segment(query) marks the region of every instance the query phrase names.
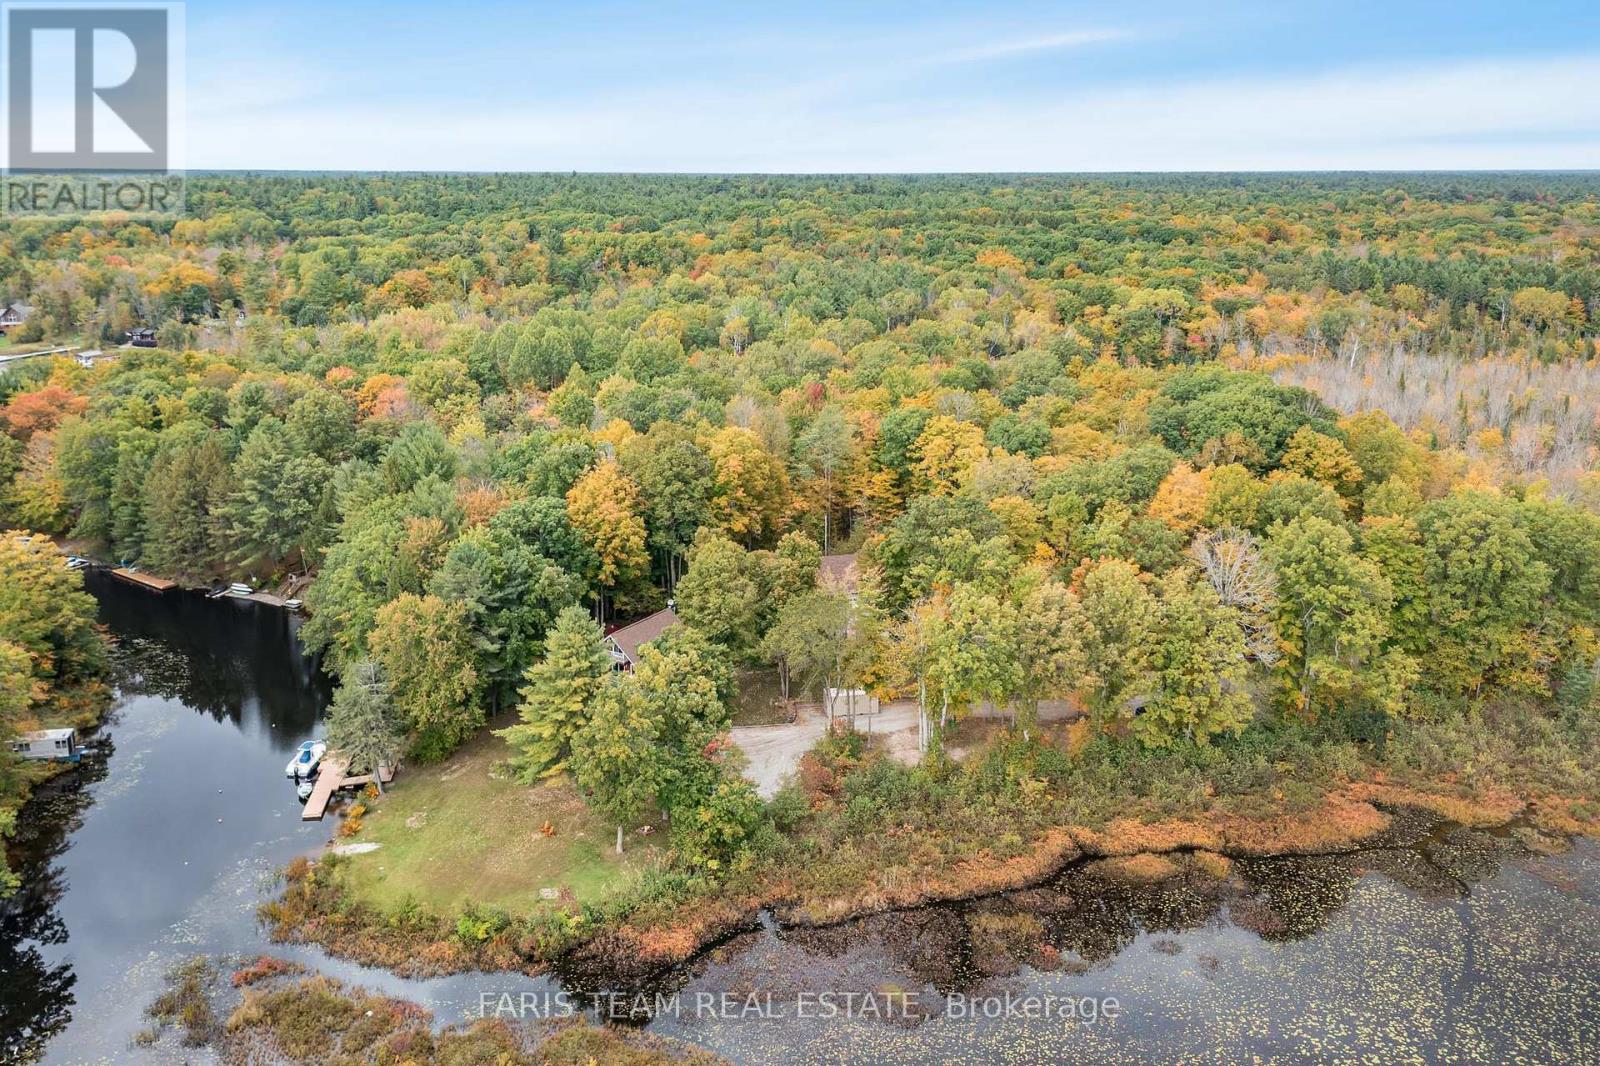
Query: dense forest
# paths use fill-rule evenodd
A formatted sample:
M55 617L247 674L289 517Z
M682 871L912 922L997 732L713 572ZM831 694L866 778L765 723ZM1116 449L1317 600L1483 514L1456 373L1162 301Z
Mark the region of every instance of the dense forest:
M506 754L524 780L569 770L593 804L623 820L667 810L679 861L702 872L741 862L796 820L764 809L725 753L735 668L776 667L795 698L854 687L921 704L923 765L892 785L898 810L949 802L945 732L977 707L1010 709L1015 729L1002 754L967 769L966 793L1043 811L1090 757L1105 768L1098 787L1155 788L1147 768L1254 759L1258 792L1298 773L1353 773L1351 763L1283 765L1284 737L1490 785L1589 796L1600 636L1600 178L1525 174L1094 177L200 176L181 220L16 221L0 226L0 298L33 309L0 355L55 341L105 349L97 364L27 359L0 371L0 526L46 532L190 584L243 578L307 588L305 637L341 679L333 728L360 750L437 761L514 707ZM601 632L669 602L683 620L624 676L598 651ZM1040 702L1064 699L1086 711L1093 738L1069 755L1035 724ZM858 588L816 581L821 557L857 552ZM3 705L12 727L38 717L48 685ZM841 811L890 784L829 785ZM120 347L134 327L156 330L156 350Z

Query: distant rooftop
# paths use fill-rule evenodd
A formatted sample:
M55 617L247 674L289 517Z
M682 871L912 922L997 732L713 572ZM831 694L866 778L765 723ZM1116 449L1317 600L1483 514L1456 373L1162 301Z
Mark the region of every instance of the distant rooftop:
M818 568L817 579L819 584L828 584L840 586L850 591L854 590L858 581L857 558L856 553L823 556Z
M23 732L18 735L18 739L26 741L67 739L74 736L76 731L72 728L55 728Z
M637 663L640 648L661 635L666 630L680 621L674 610L669 607L609 633L608 638L626 657L629 663Z

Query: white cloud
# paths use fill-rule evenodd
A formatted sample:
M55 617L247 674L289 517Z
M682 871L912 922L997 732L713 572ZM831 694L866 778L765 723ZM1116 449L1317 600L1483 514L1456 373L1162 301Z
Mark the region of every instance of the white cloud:
M959 62L988 60L1041 52L1075 48L1129 39L1127 31L1112 29L1097 29L1037 35L1033 37L1010 39L953 50L937 58L948 61Z
M190 159L196 168L793 171L902 171L1567 168L1600 166L1600 118L1593 106L1592 86L1600 81L1600 54L1346 70L1302 77L1222 80L1075 92L1009 102L987 100L956 108L780 90L744 94L714 81L581 99L569 106L417 106L273 101L234 116L212 109L190 118Z

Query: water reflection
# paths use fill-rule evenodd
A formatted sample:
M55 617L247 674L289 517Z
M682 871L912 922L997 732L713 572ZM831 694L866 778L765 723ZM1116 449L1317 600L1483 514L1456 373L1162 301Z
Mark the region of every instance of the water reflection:
M20 819L9 852L22 881L18 890L0 909L0 1062L31 1061L39 1057L50 1040L68 1024L74 1002L75 973L67 962L46 961L45 950L67 943L68 932L57 908L67 888L56 862L67 848L70 834L78 828L91 801L85 786L103 779L107 768L101 759L87 759L75 769L39 788Z
M119 687L124 693L157 696L238 725L270 724L279 749L288 751L287 737L310 729L330 695L327 679L313 658L303 655L296 636L302 620L284 611L236 598L212 600L193 594L156 595L126 585L102 570L86 574L86 586L100 601L100 619L119 640L114 660Z
M97 754L40 788L22 811L8 852L23 887L0 908L0 1061L118 1059L128 1055L127 1043L169 963L193 951L260 950L253 910L274 869L325 839L327 828L299 822L296 795L281 774L288 751L314 733L328 694L327 682L295 643L296 620L261 605L175 593L156 595L93 572L85 579L116 642L112 661L119 702L92 743Z
M1480 832L1403 817L1381 845L1342 855L1219 863L1204 856L1179 856L1158 882L1143 883L1110 866L1083 863L1038 888L814 929L764 925L631 990L664 995L766 995L782 1005L802 993L916 992L923 1011L907 1019L753 1020L657 1016L651 1029L701 1043L739 1062L1106 1061L1356 1060L1568 1061L1600 1046L1600 849L1589 843L1554 859L1529 854L1514 834ZM0 911L0 1061L122 1061L169 964L190 955L271 952L429 1006L443 1022L476 1012L485 993L549 990L548 979L474 973L414 982L328 959L311 948L266 945L253 917L277 867L325 840L329 828L303 824L281 768L289 750L316 730L327 686L294 642L294 620L251 604L143 592L94 574L104 620L121 639L115 659L124 701L97 742L105 755L42 789L20 818L13 859L25 888ZM953 1021L942 1015L948 999L1002 994L1116 995L1128 1010L1115 1026L1071 1031L1029 1020ZM616 972L574 956L557 976L576 995L619 990Z

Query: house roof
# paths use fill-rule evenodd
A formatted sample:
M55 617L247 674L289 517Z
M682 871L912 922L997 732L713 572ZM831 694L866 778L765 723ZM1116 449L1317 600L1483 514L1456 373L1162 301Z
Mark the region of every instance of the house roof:
M75 735L75 730L71 728L54 728L21 733L18 739L30 742L38 740L50 740L65 739Z
M638 661L639 648L657 638L666 630L680 621L674 610L669 607L607 634L609 639L633 664Z
M20 317L24 318L30 314L33 309L31 305L20 303L6 304L0 312L14 312Z
M853 591L857 585L858 573L856 563L856 553L823 556L818 567L817 578L819 584L831 584L841 586L849 591Z

